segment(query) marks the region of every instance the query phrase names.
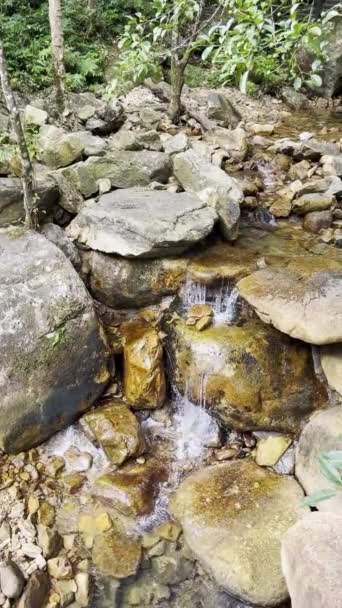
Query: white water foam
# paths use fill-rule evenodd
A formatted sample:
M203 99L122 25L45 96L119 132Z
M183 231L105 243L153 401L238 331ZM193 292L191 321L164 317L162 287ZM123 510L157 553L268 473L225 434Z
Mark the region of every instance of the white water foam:
M214 324L226 324L230 325L235 323L237 319L239 311L238 300L239 302L239 292L237 288L226 282L222 282L220 286L209 286L198 283L188 278L185 285L183 295L183 300L184 306L188 309L197 304L209 304L212 308L214 312Z

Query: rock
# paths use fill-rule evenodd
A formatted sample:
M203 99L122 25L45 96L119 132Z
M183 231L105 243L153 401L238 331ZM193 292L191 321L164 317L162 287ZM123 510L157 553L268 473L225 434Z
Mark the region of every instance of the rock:
M9 560L10 561L2 562L0 564L0 587L2 592L6 598L14 599L19 598L23 590L25 582L24 576L18 566L14 562Z
M186 134L181 132L176 135L167 137L163 142L163 146L165 153L169 154L169 155L181 153L185 151L189 148L189 140Z
M98 180L98 185L100 197L103 193L104 194L111 191L111 182L109 178L103 178Z
M53 505L47 502L42 502L39 507L38 510L38 522L44 526L48 527L52 527L55 523L56 513L55 509ZM63 461L63 466L64 464L64 459Z
M340 19L336 19L333 28L330 30L327 42L326 51L326 59L322 74L323 78L323 85L320 92L326 97L329 98L340 94L340 86L342 71L342 53L341 36L342 28Z
M333 156L329 155L322 156L320 161L322 166L323 174L326 176L336 176L342 177L342 154Z
M132 456L138 456L143 453L145 446L143 436L137 419L125 403L121 402L110 401L110 402L91 411L84 415L80 421L82 428L88 437L100 445L111 462L115 464L119 465Z
M109 378L107 367L107 348L96 318L92 301L80 278L62 252L42 235L19 228L0 231L0 344L2 355L2 372L0 380L0 443L2 448L11 452L20 452L41 443L55 432L71 423L81 413L87 409L103 390ZM33 314L33 310L39 310L39 314Z
M78 138L79 141L83 147L83 154L88 157L91 156L103 156L107 147L107 141L101 137L90 134L88 131L79 131L77 132L73 132L73 135Z
M322 346L320 350L320 359L322 368L325 375L328 383L331 388L336 391L342 396L342 349L340 344L335 344L337 345Z
M126 129L122 129L112 137L111 143L114 150L117 149L135 151L140 151L145 149L158 152L162 150L162 146L159 133L154 129L147 131L130 131Z
M84 204L84 200L83 197L73 184L62 174L65 169L58 170L49 172L49 177L53 180L54 184L58 187L60 194L58 202L59 206L54 208L54 220L61 226L67 225L80 210Z
M310 160L315 162L319 161L322 157L326 155L330 155L334 156L340 154L340 149L338 145L332 142L326 142L314 139L310 139L302 144L301 149L298 160L302 157ZM296 153L293 157L296 158Z
M275 129L275 125L273 124L261 123L255 123L250 126L250 131L255 135L263 135L268 136L273 134Z
M328 210L335 206L336 200L334 196L325 194L317 193L313 193L311 194L305 194L294 200L292 204L292 211L298 215L304 215L308 213L313 212Z
M192 149L186 152L178 155L174 158L174 174L185 190L192 192L197 193L200 198L214 208L219 216L220 226L225 238L231 240L237 238L240 214L240 205L243 199L243 194L237 182L218 167L216 167L198 155Z
M332 223L333 219L332 212L328 210L324 211L319 211L313 212L306 214L304 220L303 225L304 229L310 232L314 233L318 233L322 230L330 227Z
M69 560L65 557L60 556L53 558L49 559L47 563L48 572L50 576L56 579L61 580L72 579L72 566Z
M305 428L300 437L297 449L296 458L296 476L303 487L307 495L311 495L327 489L336 489L335 484L327 479L321 471L319 458L324 453L336 450L341 450L341 441L339 438L342 432L342 409L340 405L321 412L312 418ZM317 508L322 511L335 512L338 516L341 512L342 500L342 494L338 491L336 496L324 501L318 503Z
M257 269L257 257L254 251L251 251L237 247L233 247L224 243L218 243L211 247L206 248L205 252L191 259L188 268L188 274L189 278L202 284L209 285L222 284L223 281L234 283L241 278L250 274Z
M157 581L163 584L174 585L179 583L187 579L192 579L194 576L194 566L192 562L181 555L177 555L176 551L173 555L163 555L152 558L152 573Z
M134 515L139 516L146 515L152 512L160 492L162 482L167 481L167 473L163 464L155 459L151 459L143 464L127 464L116 472L110 473L106 473L96 479L96 494L105 497L106 501L112 503L115 509L126 515Z
M145 574L135 581L129 584L124 593L124 598L125 606L136 606L140 608L144 605L157 605L160 601L170 599L171 593L168 586L160 582L150 574Z
M51 125L47 125L42 127L41 126L39 141L40 150L39 154L39 158L52 169L56 169L70 165L81 158L83 150L83 145L77 135L77 133L68 133L61 128Z
M6 226L23 221L25 215L23 201L22 186L20 178L8 177L6 178L0 178L0 227ZM58 202L59 196L59 191L58 187L54 181L48 178L37 179L34 188L35 206L38 211L38 220L52 212L54 205Z
M342 290L342 267L339 262L317 256L313 257L305 256L299 257L293 256L283 268L267 268L260 270L241 280L238 284L238 288L242 297L255 309L259 317L266 323L270 323L282 332L309 343L318 345L342 342L342 318L340 314L340 301Z
M74 188L84 196L88 198L98 192L98 180L104 178L110 179L113 188L128 188L142 186L147 186L150 182L155 181L162 183L166 183L171 174L172 168L169 156L161 152L153 152L145 151L139 152L123 151L119 150L115 153L108 154L104 157L90 157L87 161L78 163L70 167L65 168L60 171L62 175L67 181Z
M75 595L77 588L75 581L70 579L71 580L58 580L54 581L54 590L58 593L60 606L63 608L71 605L75 598ZM49 603L47 607L49 608Z
M291 598L291 608L306 608L341 607L340 583L342 574L342 556L341 552L342 540L342 516L323 513L310 513L289 529L282 541L282 566Z
M270 212L277 218L282 217L289 217L292 210L292 202L294 198L294 193L290 189L285 187L277 193L277 197L276 199L270 208Z
M235 128L242 119L241 115L228 98L215 91L210 91L208 95L207 104L207 115L209 119L218 121L221 126Z
M308 175L308 171L309 171L311 167L310 162L306 160L303 160L299 162L292 165L289 170L289 175L290 179L295 180L302 180L306 179Z
M320 179L309 181L303 184L297 191L298 196L302 196L307 194L320 193L324 195L324 196L335 195L339 196L342 192L342 179L336 176L327 176L327 177Z
M42 551L45 558L49 559L57 555L62 546L62 539L57 531L47 527L40 524L38 527L38 544Z
M90 586L90 581L89 574L80 572L76 574L75 579L77 587L76 598L78 605L82 608L87 608L89 605L90 596L89 598Z
M174 381L178 389L196 403L205 403L212 413L216 415L226 427L244 431L253 429L274 430L291 433L297 433L303 425L306 417L315 409L321 407L327 400L326 388L317 380L312 366L311 351L306 345L294 341L257 320L251 320L240 326L214 326L199 333L195 329L181 321L173 323L170 333L169 349L174 367Z
M66 491L71 494L77 493L82 487L87 480L87 476L81 473L77 472L67 475L63 475L62 482L64 486Z
M204 140L209 144L222 149L226 151L231 158L238 162L245 160L248 150L247 136L245 130L239 127L238 128L229 130L230 129L219 128L209 131L204 134Z
M72 264L77 271L79 271L81 267L81 261L79 253L76 247L69 237L65 234L64 230L57 225L49 222L49 223L43 225L41 229L41 233L50 241L54 244L62 251Z
M86 128L87 129L97 136L105 136L116 131L121 127L125 120L124 110L122 104L117 100L108 105L103 102L96 105L95 114L86 121Z
M94 543L92 551L92 556L94 563L101 574L120 579L135 575L139 566L141 558L141 543L132 536L128 536L122 533L115 531L98 536L94 539Z
M105 253L118 254L125 257L162 257L166 255L181 253L210 234L216 219L216 213L203 202L192 195L187 193L173 194L169 192L143 191L132 190L120 190L103 195L98 202L93 202L83 207L77 217L71 222L66 231L70 237L91 248Z
M117 256L111 256L97 252L91 252L82 255L89 270L89 288L94 297L99 301L113 308L134 308L159 302L162 297L175 294L185 281L188 261L184 258L166 258L150 260L139 259L127 259Z
M49 578L47 574L38 570L32 574L26 586L23 594L17 604L17 608L37 608L45 605L49 593L50 585Z
M163 349L157 329L143 319L139 318L129 320L121 325L121 331L123 338L124 363L123 382L124 394L129 404L138 409L154 409L160 407L164 402L166 395L166 388L165 375L163 363Z
M276 606L287 598L287 587L281 571L280 552L281 541L288 528L296 522L303 512L303 491L294 479L278 475L260 467L250 461L236 461L207 467L189 475L181 484L171 499L171 512L182 524L186 542L202 566L214 579L219 586L240 600L262 606Z
M40 127L46 124L48 119L48 113L45 111L36 107L30 105L26 105L24 112L24 119L25 125L30 126L36 126Z
M257 444L256 453L256 463L260 466L267 466L267 467L276 465L277 463L286 451L292 442L292 438L287 436L279 435L271 435L265 439L260 439Z
M303 94L295 90L291 87L287 86L286 87L282 87L281 92L281 96L283 101L292 109L298 111L307 108L309 104L308 98Z
M113 528L113 524L107 512L104 512L96 516L93 514L88 515L86 514L81 515L79 522L79 532L86 538L94 538L99 534L107 532Z

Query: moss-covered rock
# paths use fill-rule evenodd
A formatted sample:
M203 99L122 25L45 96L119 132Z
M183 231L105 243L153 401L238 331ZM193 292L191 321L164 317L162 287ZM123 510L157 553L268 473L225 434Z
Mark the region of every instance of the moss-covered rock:
M99 444L103 449L109 459L115 464L121 464L130 457L140 455L144 450L145 446L143 437L138 420L128 407L124 402L112 400L84 415L80 422L83 429L89 438Z
M299 432L307 417L314 409L322 407L327 399L326 389L317 379L314 373L310 349L305 345L291 339L256 319L246 322L241 326L214 326L200 332L182 321L174 323L170 332L170 347L175 365L175 383L182 393L187 392L192 400L198 403L204 400L207 407L229 427L239 430L258 429L276 430L293 433Z
M298 520L304 511L303 504L303 491L297 482L292 478L281 476L259 467L251 461L236 461L234 462L211 466L193 473L183 481L171 499L171 512L182 524L185 538L190 548L203 567L223 589L242 600L260 606L277 606L287 598L287 587L282 574L280 552L282 539L287 530Z

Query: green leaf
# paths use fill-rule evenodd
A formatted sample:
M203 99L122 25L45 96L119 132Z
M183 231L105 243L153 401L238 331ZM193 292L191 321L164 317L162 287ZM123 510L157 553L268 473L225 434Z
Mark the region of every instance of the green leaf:
M304 504L307 506L312 507L316 507L319 503L334 497L336 495L336 491L327 489L316 493L310 496L307 496L304 500Z
M326 478L328 480L336 484L340 485L341 483L341 476L339 472L333 464L327 459L325 455L321 455L319 459L320 467L322 473Z
M315 36L321 36L322 34L322 29L318 26L317 25L309 28L311 29L309 30L310 34L314 35Z
M210 46L206 48L205 48L203 52L201 57L204 62L209 56L212 52L214 48L214 46Z
M300 77L296 77L293 83L293 86L296 91L297 91L301 88L302 84L302 81Z
M249 74L249 70L246 70L242 75L240 79L239 86L240 89L242 93L246 94L247 92L247 86Z

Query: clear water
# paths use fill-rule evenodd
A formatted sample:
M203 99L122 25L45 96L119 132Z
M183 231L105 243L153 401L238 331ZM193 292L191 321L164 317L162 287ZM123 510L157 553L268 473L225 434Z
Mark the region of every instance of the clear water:
M197 304L208 304L212 307L214 314L214 323L231 325L236 323L239 315L239 294L238 289L226 282L222 282L220 286L209 286L198 283L188 278L184 287L182 298L184 306L187 310Z

